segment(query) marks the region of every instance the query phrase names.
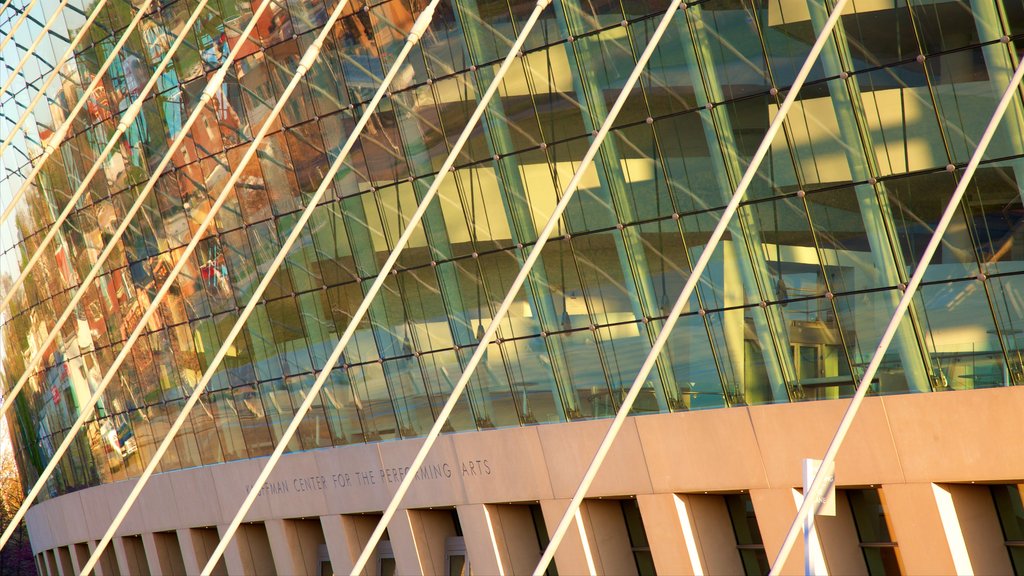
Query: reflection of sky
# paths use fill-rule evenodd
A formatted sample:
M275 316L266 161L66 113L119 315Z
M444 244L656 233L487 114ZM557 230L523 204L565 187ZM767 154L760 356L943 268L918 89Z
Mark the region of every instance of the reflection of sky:
M52 67L68 47L69 30L75 30L83 24L86 18L75 9L84 11L82 0L71 0L68 7L61 9L61 0L37 0L28 15L0 54L3 67L0 73L0 85L7 83L10 74L26 54L22 51L31 46L50 19L55 18L46 38L41 40L34 54L28 58L18 77L11 82L8 91L0 99L0 135L6 138L32 99L34 91L52 72ZM30 116L0 157L0 206L6 207L23 182L19 174L26 174L31 167L27 162L26 151L35 148L38 154L38 146L29 145L26 139L26 129L31 140L37 139L36 122L49 123L48 105L46 97L37 105L36 114ZM0 225L0 276L17 277L21 256L14 248L18 241L15 215ZM19 17L20 9L33 0L13 0L10 5L18 7L18 11L8 8L0 17L0 38L5 37ZM49 97L59 90L60 81L54 81L47 92Z

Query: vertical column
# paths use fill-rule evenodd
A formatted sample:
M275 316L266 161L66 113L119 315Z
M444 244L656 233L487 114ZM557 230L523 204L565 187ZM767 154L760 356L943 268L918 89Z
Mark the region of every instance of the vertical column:
M854 187L872 259L882 284L893 287L901 283L900 270L905 268L900 254L891 250L887 223L892 221L884 184L877 181L873 184L860 184ZM860 136L860 154L846 153L852 180L862 182L871 181L880 174L874 154L875 148L865 121L860 90L856 79L845 79L845 90L829 90L841 134ZM906 376L908 388L912 391L927 391L931 389L927 356L923 354L914 326L919 325L914 307L907 310L911 324L901 323L892 343L900 357L902 367ZM844 71L844 62L851 62L842 19L834 29L836 51L826 47L819 57L826 75L837 76ZM808 4L811 21L816 28L822 27L828 16L828 10L822 2L809 0ZM895 311L900 296L894 292L890 296L890 310Z
M974 574L974 570L967 549L964 535L952 497L948 491L936 484L931 484L932 489L935 499L937 510L955 568L957 574Z
M761 350L773 399L778 402L789 398L786 383L795 373L787 326L774 307L768 307L764 314L756 312L752 314L756 337ZM714 168L714 174L722 194L721 201L728 201L738 184L743 172L738 163L736 144L731 120L726 112L714 106L710 112L699 112L704 128L704 135ZM732 239L727 247L723 241L723 255L731 252L742 288L746 293L761 294L757 278L770 278L765 254L756 248L762 245L759 228L747 210L739 209L729 228ZM700 37L690 37L696 51L683 50L699 107L724 101L722 86L707 47ZM738 380L744 381L743 320L738 324L733 320L727 322L726 330L740 330L739 337L726 335L729 352ZM687 18L691 18L696 29L704 26L702 12L699 7L691 7L687 12ZM751 395L753 401L764 401L755 390L743 390L744 395ZM771 298L771 294L762 294L762 298Z
M275 519L264 521L274 565L279 574L300 574L305 572L297 533L287 520Z
M750 494L763 543L769 559L774 559L785 538L793 518L798 510L798 502L794 496L794 490L790 488L750 490ZM783 568L784 574L802 574L804 570L804 551L802 536L798 541ZM824 557L818 540L814 539L812 553L819 559ZM822 561L817 565L824 565Z
M516 149L509 126L500 91L489 103L482 126L489 152L494 158L494 168L504 211L513 244L529 243L536 235L533 211L529 205L524 177L516 157L499 155ZM558 326L560 322L543 261L545 256L541 255L528 278L524 289L532 314L539 319L541 326ZM576 395L571 383L566 381L567 367L561 341L555 337L543 340L549 351L549 357L554 380L559 390L551 390L553 397L561 400L566 413L573 414L578 412ZM462 17L464 13L479 14L476 0L466 0L457 3L461 10L456 12L471 54L484 54L481 43L491 31L477 27L477 19ZM477 85L480 89L490 84L494 76L492 68L484 66L477 70Z
M58 566L61 576L75 576L78 572L74 572L69 547L59 547L54 549L58 562Z
M116 556L115 550L110 547L107 547L96 566L94 570L96 576L119 576L121 574ZM88 549L89 555L95 552L97 541L88 541Z
M621 574L625 575L636 574L636 567L620 503L616 500L584 500L576 517L576 521L567 533L555 554L555 560L558 570L569 574L586 573ZM556 528L570 500L560 500L541 501L542 512L550 534Z
M575 520L555 553L554 560L559 573L572 574L593 574L597 572L590 537L585 528L582 516L587 504L585 501L576 515ZM543 500L540 504L544 519L550 536L558 525L569 503L569 499Z
M194 533L195 530L189 528L177 529L177 534L183 562L186 574L197 574L205 564L208 554L205 554L205 549L201 541L196 540L202 536Z
M910 574L957 574L957 567L950 549L939 511L934 491L929 483L883 485L880 494L892 534L893 539L898 545L903 569Z
M71 560L74 574L79 574L82 572L82 568L88 560L89 554L87 545L84 543L78 543L70 545Z
M174 573L171 566L165 560L158 550L159 546L154 533L145 533L141 535L141 539L145 553L145 557L150 573L154 576L170 576Z
M223 555L223 559L229 574L235 574L245 576L251 576L255 574L250 563L242 561L243 559L237 537L234 537Z
M447 539L455 534L454 525L449 511L428 511L407 510L397 512L388 527L398 572L405 574L442 574L445 569L445 549Z
M492 523L491 514L493 507L488 505L480 504L474 504L456 507L465 540L466 550L474 573L501 575L511 573L499 549L498 537Z
M114 546L115 553L121 574L136 576L149 576L150 570L140 536L128 536L126 537L115 537L112 542Z
M662 574L699 575L708 572L703 565L695 535L693 519L687 497L674 494L637 495L637 501L643 520L657 572Z
M815 522L821 545L826 554L825 559L830 572L834 574L842 574L848 576L868 576L864 555L859 545L859 538L847 497L843 491L837 491L836 505L836 515L831 517L823 516L816 518Z
M60 576L60 575L56 560L55 549L51 549L44 552L44 556L46 561L47 573L51 576Z
M276 570L271 560L268 566L256 566L250 548L250 543L248 537L249 525L242 525L231 540L226 548L223 558L228 574L240 576L255 576L259 574L272 573L276 574ZM221 535L227 530L227 525L218 527L218 531Z
M966 551L971 569L976 574L1008 574L1014 572L1004 542L1004 537L993 502L993 498L989 487L984 485L944 484L933 486L936 491L940 490L948 496L948 500L940 506L940 513L947 535L951 530L959 532Z
M687 506L687 511L691 517L695 538L705 574L743 574L744 570L737 547L735 534L724 499L716 495L700 495L690 494L679 496Z
M320 517L322 528L332 565L336 574L345 574L350 573L362 549L365 545L379 520L381 515L333 515ZM367 566L376 566L376 560L372 559ZM371 568L365 572L372 572Z
M535 568L541 557L540 541L530 505L486 505L497 548L500 562L505 574L528 574ZM471 562L476 562L469 551Z
M595 557L599 572L607 574L634 575L638 572L631 546L629 533L625 524L625 519L620 501L595 499L584 502L583 515L584 521L588 524L587 529L593 536L591 541L594 547Z
M613 235L624 282L623 288L628 292L634 316L638 319L648 317L643 304L650 310L660 310L662 305L652 284L653 278L638 227L630 226ZM570 62L570 70L577 99L580 103L584 129L592 134L608 114L604 87L599 86L591 74L584 73L578 62L598 62L602 60L601 49L594 44L611 40L585 36L564 45ZM598 192L614 212L617 223L631 223L639 220L633 211L621 159L614 135L603 142L594 164L601 188ZM659 409L667 412L668 406L665 389L672 391L673 397L678 389L674 382L674 374L666 357L659 357L657 367L663 385L654 387ZM578 13L563 3L557 2L553 5L564 35L572 35L571 29L585 30ZM650 347L657 333L650 327L641 337L646 338ZM624 50L633 51L626 35Z

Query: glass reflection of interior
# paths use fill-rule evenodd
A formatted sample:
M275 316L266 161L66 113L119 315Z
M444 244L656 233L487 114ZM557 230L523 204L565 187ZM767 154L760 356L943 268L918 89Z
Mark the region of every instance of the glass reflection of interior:
M958 179L946 167L966 162L1017 60L1024 10L1003 0L914 0L854 7L845 14L798 98L634 407L636 414L845 397L854 389ZM707 0L679 13L499 330L446 428L458 431L610 417L625 394L827 15L828 3L798 0ZM557 0L544 14L413 238L306 419L293 450L418 436L426 433L576 168L667 3ZM162 465L166 470L265 455L288 422L487 87L533 2L524 0L443 1L429 30L397 74L391 97L373 114L320 206ZM351 1L316 64L285 108L149 327L50 486L51 494L138 474L215 353L389 67L424 0ZM18 401L16 449L28 481L42 468L178 258L332 9L330 1L272 1L244 51L129 229ZM18 273L177 34L186 38L151 97L4 316L3 363L11 387L109 239L258 5L212 2L191 29L183 29L191 4L175 0L145 18L1 234L5 278ZM1024 383L1022 209L1024 109L1016 98L870 388L873 395L1004 386ZM12 195L131 17L132 3L110 2L84 46L3 157L0 198ZM2 126L12 125L65 41L55 38L19 81L19 94L0 103Z

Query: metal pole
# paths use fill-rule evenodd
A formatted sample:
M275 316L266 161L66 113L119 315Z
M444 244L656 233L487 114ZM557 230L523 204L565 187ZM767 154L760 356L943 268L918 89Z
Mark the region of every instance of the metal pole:
M879 343L850 403L823 458L822 463L809 488L808 493L818 493L828 478L827 470L833 463L886 352L935 253L942 241L942 237L958 208L961 200L1005 112L1017 91L1024 75L1024 60L1018 66L979 142L978 147L972 156L915 270ZM770 574L775 575L779 574L791 551L804 520L810 513L813 506L813 498L805 498L798 511L772 567ZM984 280L984 275L979 275L979 279Z

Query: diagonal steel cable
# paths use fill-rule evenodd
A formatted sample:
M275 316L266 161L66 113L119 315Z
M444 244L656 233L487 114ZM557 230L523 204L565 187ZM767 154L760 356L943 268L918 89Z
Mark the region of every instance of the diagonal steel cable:
M219 559L259 493L258 488L272 472L333 369L362 319L387 278L448 173L454 170L454 164L494 95L500 87L504 77L518 56L528 35L551 0L538 0L532 13L521 29L518 36L453 146L431 185L421 200L391 252L349 323L341 338L286 429L276 444L274 450L221 539L220 543L202 573L207 575ZM307 207L286 243L279 252L261 284L247 306L245 312L222 345L217 361L221 358L241 329L242 324L254 308L260 295L269 285L272 275L282 263L313 211ZM327 189L351 148L358 132L353 135L331 167L310 204L314 205ZM430 22L425 20L422 25L414 27L407 46L399 57L403 59ZM386 78L381 90L385 90L390 79ZM432 11L435 2L427 8Z
M573 522L577 520L578 510L627 416L678 320L727 228L750 184L756 176L762 161L767 154L788 113L837 23L848 0L839 0L836 4L794 80L760 144L716 226L701 253L642 366L627 393L573 497L561 518L534 572L535 576L545 573L559 545Z
M33 167L0 216L0 225L6 222L15 209L18 203L30 187L45 165L46 161L57 151L78 115L86 106L93 93L102 82L102 77L113 63L131 34L138 26L154 0L145 0L121 35L118 41L111 49L110 53L98 70L94 73L94 77L72 110L54 133L50 136L49 141L45 146L42 154L33 160Z
M79 44L87 38L89 30L108 0L98 0L92 11L62 55L55 64L52 72L39 88L17 121L0 144L0 158L15 138L18 132L44 97L52 84L56 79L62 76L61 70L73 56ZM6 307L0 305L0 310Z
M81 409L79 417L67 432L65 437L7 528L0 538L0 550L4 546L58 464L97 403L119 367L130 353L131 347L140 336L176 277L184 267L188 258L195 249L199 240L212 223L217 211L227 198L226 192L215 202L207 216L197 229L193 239L141 318L136 327L91 397ZM194 110L186 121L134 204L125 215L97 262L102 263L116 248L117 242L127 229L148 195L153 189L160 176L170 163L173 155L181 145L209 102L214 99L239 53L246 47L250 34L255 30L260 17L273 0L268 0L260 4L220 68L210 79L200 96ZM74 298L81 299L87 286L84 280ZM98 265L93 270L91 281L98 272ZM66 318L71 308L67 308L62 318Z
M303 213L304 219L300 218L289 237L289 241L263 279L231 331L191 393L189 398L130 492L81 572L85 575L94 567L148 481L159 465L162 458L172 443L176 434L184 424L240 331L249 315L256 306L276 270L287 255L288 249L298 236L308 216L317 206L327 186L321 186L309 201ZM316 62L324 43L333 32L334 26L345 10L349 0L341 0L325 23L322 30L303 54L293 76L278 98L274 107L263 120L263 124L243 157L222 188L221 196L225 197L239 180L248 163L258 151L259 144L272 128L274 120L279 116L293 93L300 85L305 75ZM376 98L364 112L361 122L364 126L380 98ZM352 144L362 130L359 124L350 138ZM392 79L401 66L401 59L392 68ZM387 77L380 91L381 98L390 81ZM330 184L332 176L328 175L324 182Z
M410 465L410 470L416 470L421 467L433 445L493 339L501 322L512 305L516 296L526 281L530 271L539 258L542 250L560 222L562 215L577 191L582 180L634 88L681 5L681 0L673 0L656 28L648 38L648 44L638 58L635 66L623 85L619 94L579 164L548 221L538 237L523 265L483 334L478 344L419 451ZM387 526L415 478L415 474L409 474L404 478L367 543L363 548L352 572L356 574L362 571L375 549Z
M921 282L946 230L959 208L960 203L1014 95L1019 96L1019 89L1024 73L1024 60L1021 61L1005 91L960 179L910 280L857 387L856 391L823 458L817 473L807 490L807 494L818 494L823 490L830 475L826 473L832 466L886 352ZM779 574L807 518L812 514L817 503L817 498L804 498L770 571L773 576ZM984 273L979 273L978 279L984 280Z

